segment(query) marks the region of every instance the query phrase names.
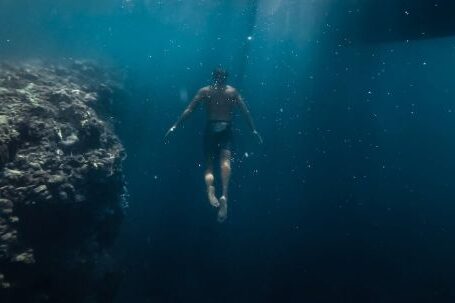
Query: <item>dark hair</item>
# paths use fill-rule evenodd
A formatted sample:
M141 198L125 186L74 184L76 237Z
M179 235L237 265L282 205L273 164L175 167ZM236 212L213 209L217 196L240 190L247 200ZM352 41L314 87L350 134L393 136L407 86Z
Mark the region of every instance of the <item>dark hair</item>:
M214 81L218 83L222 83L226 82L226 81L228 77L228 72L224 69L220 67L219 67L215 69L214 70L212 73L212 77Z

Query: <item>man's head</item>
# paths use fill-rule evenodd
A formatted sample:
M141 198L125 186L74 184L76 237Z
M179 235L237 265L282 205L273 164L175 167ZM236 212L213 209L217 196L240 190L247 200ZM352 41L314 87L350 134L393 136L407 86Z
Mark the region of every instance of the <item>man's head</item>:
M212 77L215 84L220 85L225 85L227 81L228 76L228 72L220 67L218 68L216 68L212 73Z

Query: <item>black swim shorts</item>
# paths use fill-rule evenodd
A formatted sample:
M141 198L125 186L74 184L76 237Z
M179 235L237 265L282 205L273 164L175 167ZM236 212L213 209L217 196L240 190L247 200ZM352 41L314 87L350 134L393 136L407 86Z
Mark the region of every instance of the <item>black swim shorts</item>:
M232 136L232 132L231 123L228 121L222 121L212 120L207 122L204 137L204 148L206 155L213 155L221 150L231 150Z

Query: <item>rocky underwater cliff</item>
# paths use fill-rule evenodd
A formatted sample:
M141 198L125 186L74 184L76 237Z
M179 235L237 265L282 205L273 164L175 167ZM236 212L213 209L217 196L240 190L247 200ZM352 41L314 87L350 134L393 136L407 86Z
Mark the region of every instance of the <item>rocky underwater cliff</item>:
M123 216L125 192L122 162L125 157L124 150L109 121L109 112L120 87L110 74L92 63L72 60L66 63L52 64L38 61L18 64L7 63L0 64L0 302L110 302L120 279L108 250L116 237Z

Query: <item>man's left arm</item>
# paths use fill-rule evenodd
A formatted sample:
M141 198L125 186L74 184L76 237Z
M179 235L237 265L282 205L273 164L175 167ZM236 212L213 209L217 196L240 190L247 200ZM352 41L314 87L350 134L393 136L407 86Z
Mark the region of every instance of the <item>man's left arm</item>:
M170 134L170 133L174 132L177 127L185 120L189 117L192 112L196 109L203 99L204 97L204 89L200 89L196 95L187 107L179 117L178 119L173 125L167 132L165 135L165 140Z

